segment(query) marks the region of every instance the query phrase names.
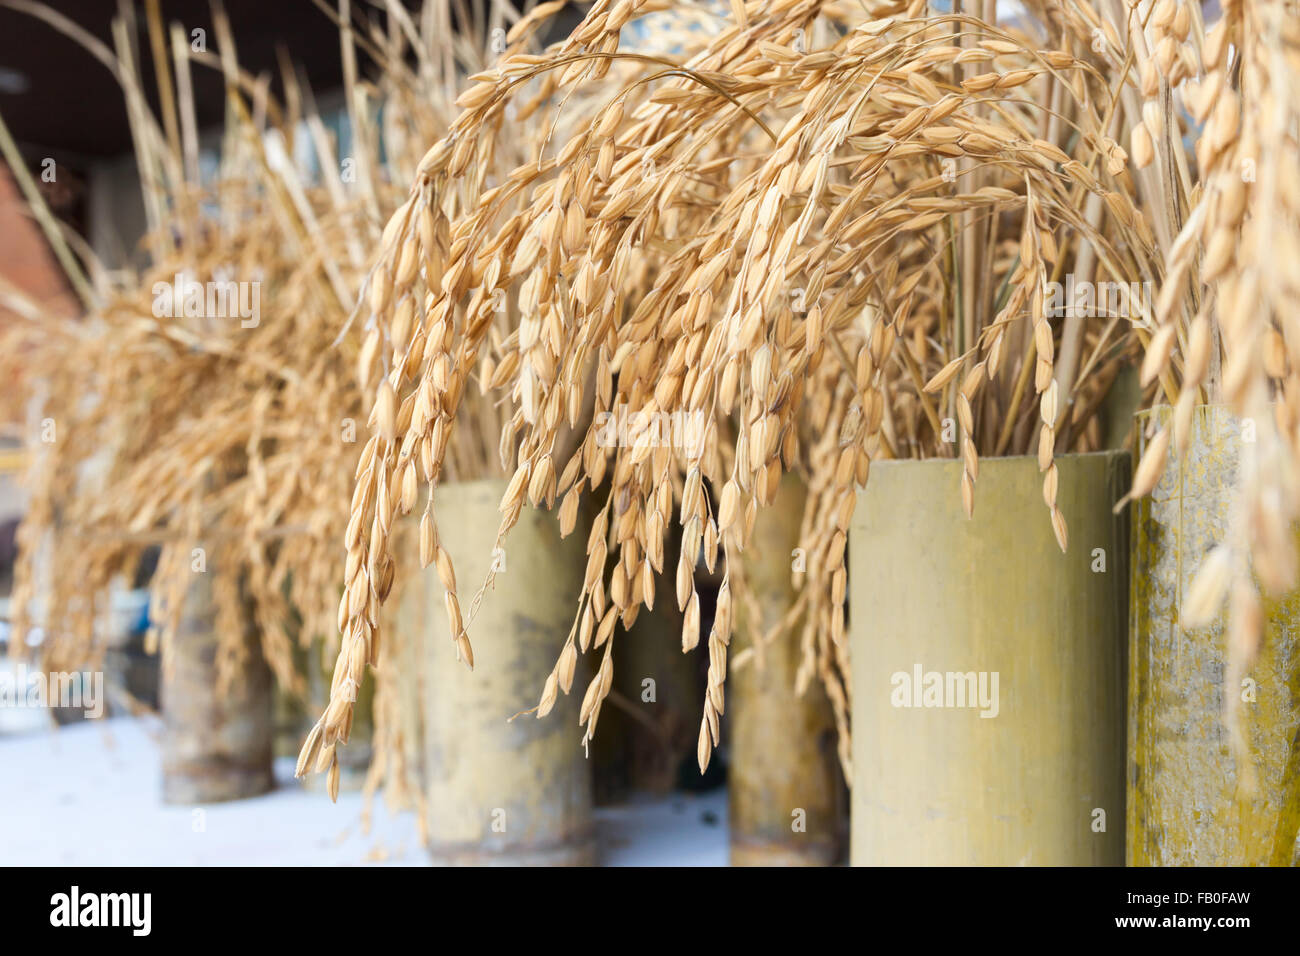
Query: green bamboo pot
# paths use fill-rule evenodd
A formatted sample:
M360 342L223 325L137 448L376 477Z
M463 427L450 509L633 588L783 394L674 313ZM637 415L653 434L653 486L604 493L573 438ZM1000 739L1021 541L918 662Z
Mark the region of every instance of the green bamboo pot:
M754 655L746 666L732 669L727 685L729 749L728 781L731 864L745 866L784 865L825 866L838 862L847 844L847 795L836 752L836 727L830 702L815 676L802 695L796 694L796 677L801 657L799 639L802 622L763 648L760 667ZM789 476L782 482L776 502L758 513L751 541L741 556L760 620L752 622L747 602L737 601L733 658L751 645L753 629L764 633L784 617L796 598L792 571L806 497L804 484Z
M162 723L163 802L188 806L254 797L273 788L272 760L274 735L272 674L262 654L251 614L245 615L243 632L237 637L245 644L228 687L218 688L218 613L212 596L217 569L196 572L184 598L183 616L175 635L162 647L160 697Z
M374 680L366 680L356 692L348 744L337 749L336 754L340 767L340 793L363 791L373 755L374 719ZM304 666L308 688L306 713L309 720L295 739L298 749L311 728L311 722L328 707L330 685L337 654L337 650L312 645L304 656ZM322 793L327 792L328 774L306 774L300 782L306 789ZM295 751L289 754L297 759Z
M277 681L274 690L274 751L276 757L297 759L304 741L318 717L328 706L331 681L339 647L315 640L308 647L301 644L300 624L290 632L293 643L291 652L294 673L303 676L301 691L291 690ZM349 741L335 752L340 766L340 792L358 792L363 789L373 754L375 681L367 678L356 692ZM327 792L328 775L311 773L298 781L307 790L322 793Z
M615 634L613 693L608 704L602 707L598 730L590 746L595 780L597 805L624 803L638 794L665 795L672 791L684 769L696 773L696 745L704 688L696 656L681 654L683 616L674 599L674 561L666 562L666 572L655 575L656 599L653 609L642 608L626 631L620 622ZM680 528L671 524L665 534L664 553L671 558L680 551Z
M580 743L579 704L588 679L580 667L571 695L560 695L551 713L541 720L531 714L510 718L535 706L572 625L585 570L585 534L580 530L562 540L555 515L527 508L504 544L504 566L469 627L475 658L473 673L457 660L444 609L443 589L432 565L400 594L397 685L404 733L418 782L428 849L435 863L446 865L587 865L595 860L591 770ZM454 562L462 605L468 618L471 600L497 556L493 553L506 481L486 480L440 486L436 497L440 540Z
M1182 601L1205 553L1224 539L1241 453L1250 431L1220 406L1203 406L1195 411L1186 455L1180 462L1173 454L1156 489L1133 505L1132 641L1130 646L1128 816L1127 862L1131 865L1186 866L1296 865L1300 860L1297 838L1300 816L1300 593L1265 606L1265 633L1258 659L1239 687L1224 687L1227 662L1225 612L1209 627L1186 629L1179 623ZM1223 720L1229 694L1237 697L1257 780L1254 794L1239 789L1241 769ZM1168 423L1171 409L1164 406L1138 416L1140 434Z
M965 518L959 491L963 464L958 460L886 461L875 464L852 521L850 549L853 762L851 860L854 865L1119 865L1124 861L1124 654L1127 540L1125 522L1111 508L1129 485L1126 452L1060 456L1057 503L1069 525L1069 549L1060 552L1043 502L1041 473L1032 457L981 460L974 518Z

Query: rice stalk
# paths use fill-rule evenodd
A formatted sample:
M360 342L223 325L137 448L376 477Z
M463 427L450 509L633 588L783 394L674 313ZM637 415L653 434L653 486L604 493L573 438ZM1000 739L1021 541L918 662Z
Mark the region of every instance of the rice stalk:
M29 508L20 528L14 599L16 634L42 630L41 664L51 670L76 670L103 659L105 634L97 624L116 578L132 573L151 548L160 551L152 582L150 648L157 649L175 636L191 575L219 567L216 595L223 636L244 633L230 622L252 613L266 658L283 687L303 692L293 645L316 643L332 657L338 646L338 543L347 529L354 477L364 458L365 429L376 421L362 397L390 359L377 348L380 337L408 349L422 349L425 335L412 301L402 327L349 322L370 264L366 254L402 197L426 142L448 128L457 75L495 59L490 33L450 35L432 3L417 25L405 10L392 21L361 10L341 38L368 51L345 90L361 131L343 156L297 70L284 62L281 100L239 68L230 25L217 12L215 52L192 51L183 26L172 23L167 44L154 4L148 10L156 76L166 84L161 117L148 112L128 43L111 52L86 40L127 92L140 169L150 171L151 261L137 274L114 276L95 266L92 308L81 318L33 313L9 332L2 360L26 365L42 390L32 396L36 420L49 426L48 442L32 441ZM489 401L470 400L461 408L468 426L441 449L447 475L474 479L500 474L497 448L479 437L501 430L501 411ZM214 67L226 77L228 107L216 173L201 174L190 73ZM175 315L170 288L181 280L256 287L261 314L252 319L187 298ZM245 647L237 641L222 643L217 662L220 681L231 680ZM9 3L75 35L57 14L35 4ZM489 26L519 15L503 3L494 9ZM417 503L396 483L393 500L410 510ZM517 163L523 151L508 142L501 152ZM387 565L384 594L395 585L395 567Z
M1094 50L1089 16L1041 11L1049 37L963 15L928 15L923 4L871 4L868 15L812 0L740 5L699 50L674 56L620 51L620 33L651 5L598 2L567 39L539 55L514 54L475 76L457 101L464 111L421 160L408 201L387 226L363 309L384 326L407 296L426 301L422 362L398 361L372 395L384 425L367 448L348 537L350 602L337 672L358 681L380 636L374 571L395 560L392 492L418 466L432 505L471 370L514 410L501 439L512 478L501 505L500 545L526 505L557 508L567 534L585 497L594 511L584 594L536 713L542 717L568 685L576 653L601 653L581 706L584 741L591 739L605 696L617 624L628 625L651 599L669 521L682 527L674 595L684 613L682 649L708 652L709 675L698 746L702 768L719 740L734 600L745 600L741 556L759 508L770 505L783 472L799 471L811 485L805 522L810 570L803 582L805 670L826 682L840 722L845 765L849 690L844 639L845 537L858 490L876 457L963 457L963 501L973 511L981 454L1037 454L1048 515L1063 549L1069 532L1055 503L1056 453L1099 448L1098 405L1140 335L1155 328L1149 311L1087 323L1063 321L1044 304L1046 285L1082 261L1111 282L1164 274L1161 249L1114 135L1124 71ZM595 107L501 180L488 177L495 128L526 90L522 113L582 95ZM615 443L595 423L622 408L642 423L677 414L702 425L699 443L660 442L651 428ZM473 663L468 628L491 577L465 607L449 574L445 601L459 656ZM693 574L698 559L712 570L722 556L722 580L713 628L703 636ZM518 288L518 334L493 337L486 303L503 287ZM338 694L316 727L303 758L341 739L350 703ZM591 416L574 452L560 453L561 434ZM1074 358L1064 371L1055 362L1067 333Z

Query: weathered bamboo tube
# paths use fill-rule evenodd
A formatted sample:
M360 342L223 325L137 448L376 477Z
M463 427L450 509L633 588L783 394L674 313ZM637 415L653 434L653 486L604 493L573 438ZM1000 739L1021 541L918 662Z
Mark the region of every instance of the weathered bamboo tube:
M1127 550L1124 515L1112 516L1112 507L1127 488L1128 455L1109 453L1059 456L1057 502L1069 526L1069 550L1060 552L1042 498L1042 477L1032 457L982 460L974 516L966 519L959 492L963 464L958 460L886 461L874 465L851 526L850 553L853 762L851 862L855 865L1116 865L1123 863L1124 786L1123 675Z
M847 829L845 784L836 753L836 728L830 703L815 676L801 695L796 694L796 678L801 656L797 627L763 647L760 667L755 657L729 675L727 686L727 724L730 737L728 775L731 864L739 866L833 865L842 857ZM753 622L745 601L736 601L735 655L751 645L753 625L766 632L785 616L796 598L791 575L806 493L798 479L786 478L773 505L758 512L751 541L742 555L745 577L756 600L760 621Z
M1131 865L1196 866L1300 865L1300 637L1300 592L1265 608L1263 641L1256 662L1238 687L1225 687L1227 667L1225 612L1209 627L1186 629L1179 623L1182 601L1203 557L1212 546L1224 540L1243 441L1249 440L1241 423L1221 407L1207 406L1196 409L1184 461L1171 458L1154 493L1134 503L1133 629L1129 661L1129 745L1127 862ZM1253 795L1238 788L1241 770L1225 726L1225 694L1239 695L1239 711L1257 778ZM1171 413L1165 406L1139 416L1142 432L1152 415L1163 426Z
M273 787L272 759L274 736L272 679L249 615L240 638L245 645L234 675L226 687L219 687L217 611L213 597L216 571L211 568L195 574L185 596L184 616L173 638L163 645L160 696L163 724L163 797L164 803L192 805L247 798L267 792Z
M580 744L579 703L587 681L579 670L572 695L560 695L551 714L540 720L531 713L509 718L535 706L572 625L585 569L584 532L561 539L555 515L526 508L498 554L494 547L506 481L485 480L440 486L436 497L440 542L453 559L464 612L495 559L501 569L469 628L476 661L472 673L457 659L444 609L443 589L433 566L403 590L399 612L401 670L394 676L408 705L405 725L416 742L428 848L435 863L446 865L590 865L595 859L591 769Z
M663 586L658 593L663 596L651 613L643 608L631 630L623 637L621 670L616 670L616 682L644 721L628 716L628 783L632 791L666 794L674 788L682 765L693 767L698 721L697 710L703 699L703 682L697 679L694 657L680 653L682 615L671 596L671 587Z
M337 749L336 754L340 768L340 793L359 792L364 788L374 751L374 714L375 682L367 679L356 692L352 723L347 744ZM306 675L307 701L306 712L313 718L328 706L332 670L337 653L337 647L324 649L313 645L303 657L303 670ZM327 793L328 775L323 773L305 774L301 781L305 789L322 793ZM298 747L311 728L310 720L297 737Z
M273 717L274 725L273 750L275 759L293 757L295 761L303 742L319 712L316 711L317 701L308 699L306 694L284 686L274 673L275 682L273 692ZM295 633L291 649L292 666L295 674L307 674L310 661L319 661L321 657L319 649L303 647ZM326 776L322 774L309 774L300 779L304 786L311 786L313 778ZM345 746L338 750L341 758L349 748Z
M292 633L292 672L302 677L301 688L286 688L277 681L274 690L274 754L276 758L291 757L296 761L304 740L318 716L327 707L333 668L338 654L338 645L314 643L309 647L302 646L297 633ZM375 680L365 680L356 692L348 743L336 750L340 768L339 792L357 792L363 788L373 755ZM309 773L300 778L301 787L311 791L326 793L329 779L325 773Z
M631 627L623 632L621 623L614 636L615 646L613 693L601 713L598 732L591 745L597 804L623 802L636 793L667 794L674 788L681 772L696 773L696 750L700 708L705 688L697 657L680 652L683 615L673 598L673 565L667 566L667 572L656 575L656 594L660 596L652 610L642 607ZM671 525L664 541L664 553L675 554L680 549L680 533Z

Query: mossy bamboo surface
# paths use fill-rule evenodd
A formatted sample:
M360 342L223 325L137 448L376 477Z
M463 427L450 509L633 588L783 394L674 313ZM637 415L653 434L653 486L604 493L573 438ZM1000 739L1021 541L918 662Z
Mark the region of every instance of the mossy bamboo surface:
M1179 621L1190 583L1207 551L1226 537L1243 444L1250 436L1249 427L1219 406L1202 406L1193 415L1187 450L1181 461L1171 460L1152 494L1135 502L1129 697L1128 858L1129 865L1298 865L1300 812L1300 593L1265 606L1263 636L1256 661L1248 670L1229 679L1226 606L1209 626L1187 629ZM1226 694L1235 695L1255 782L1253 794L1242 788L1243 766L1232 748ZM1139 416L1139 425L1167 425L1171 411L1165 406Z
M988 459L979 466L980 501L988 503L968 520L951 491L962 480L959 460L878 462L855 511L850 542L853 720L852 861L855 865L1117 865L1123 862L1124 785L1123 668L1127 545L1124 518L1111 512L1127 485L1128 456L1122 452L1059 456L1057 500L1072 532L1065 554L1041 515L1041 475L1033 458ZM985 674L985 701L959 699L949 674ZM942 694L913 696L908 685L918 670L943 676Z

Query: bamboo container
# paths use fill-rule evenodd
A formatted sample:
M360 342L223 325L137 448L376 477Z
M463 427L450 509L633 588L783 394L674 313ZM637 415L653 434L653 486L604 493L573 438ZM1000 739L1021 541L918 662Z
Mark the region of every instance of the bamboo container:
M631 629L614 634L616 643L613 694L602 710L598 733L590 744L598 805L625 802L636 794L664 795L672 791L684 767L694 774L698 710L705 691L695 669L696 659L680 652L682 615L672 600L664 600L651 611L642 608Z
M493 479L440 486L437 499L440 540L453 559L465 609L494 560L506 562L470 626L475 656L473 673L457 660L443 606L443 590L433 566L402 592L398 613L400 668L395 676L402 698L404 731L413 748L422 797L427 846L435 863L446 865L589 865L595 861L591 769L580 744L579 703L587 681L580 666L571 695L560 695L551 714L540 720L530 713L510 718L535 706L571 627L585 567L583 530L561 540L556 516L526 508L499 555L493 552L505 482Z
M974 516L965 518L959 492L961 460L887 461L875 465L852 522L850 548L853 763L851 862L855 865L1120 865L1123 861L1124 792L1123 671L1127 545L1124 515L1112 516L1112 507L1127 488L1128 454L1108 453L1058 456L1058 504L1069 524L1069 552L1060 552L1043 504L1040 473L1032 457L982 460Z
M815 676L801 696L794 692L800 657L797 628L763 647L760 666L755 658L728 676L727 693L730 760L728 766L730 857L733 866L831 866L841 858L846 840L847 797L836 753L836 729L830 702ZM796 599L792 579L793 551L800 546L799 533L806 492L801 482L789 476L782 483L776 503L758 514L751 542L744 551L745 575L758 604L760 630L767 631L784 616ZM736 653L750 646L751 622L746 602L737 601Z
M695 656L681 653L682 614L672 597L664 597L650 611L643 607L630 628L624 631L621 624L616 630L613 693L601 713L598 732L591 743L597 805L625 802L637 793L663 795L672 791L682 773L698 774L695 757L700 707L705 689ZM668 527L663 551L675 555L681 546L677 527ZM671 595L674 587L670 567L667 574L656 575L656 594Z
M302 644L303 635L297 630L291 633L293 673L302 677L301 689L288 689L277 682L274 693L275 737L274 748L276 758L291 757L296 761L317 717L328 706L330 686L339 649L337 634L334 641L312 642L308 647ZM375 680L364 680L355 692L352 721L347 744L338 748L336 755L339 767L339 793L356 793L364 789L374 753L374 712ZM323 773L308 773L299 778L299 784L308 792L328 794L329 776Z
M1224 537L1243 442L1247 432L1223 407L1205 406L1196 410L1184 461L1171 460L1154 492L1134 504L1134 562L1129 692L1128 861L1129 865L1192 866L1300 865L1297 837L1300 825L1300 638L1300 593L1265 608L1265 631L1258 659L1239 687L1225 687L1227 629L1223 613L1211 626L1186 631L1179 623L1181 603L1204 554ZM1257 779L1254 794L1238 790L1242 770L1232 752L1224 719L1226 694L1240 695L1240 711ZM1166 423L1171 411L1166 406L1138 416L1139 425Z
M327 707L333 667L338 653L337 643L304 647L300 642L301 635L294 632L292 650L293 672L303 676L304 691L296 693L276 683L274 690L274 753L276 758L290 757L296 760L316 718ZM363 681L357 691L348 743L336 751L340 767L340 793L358 792L363 789L373 755L374 719L374 680ZM300 785L310 791L327 794L328 775L312 773L299 778Z
M166 804L194 805L248 798L270 791L273 786L272 759L274 735L272 674L265 661L249 617L243 634L244 652L228 687L219 688L217 662L219 638L213 592L216 571L196 572L185 597L184 617L173 639L163 646L160 696L163 724L163 799Z

